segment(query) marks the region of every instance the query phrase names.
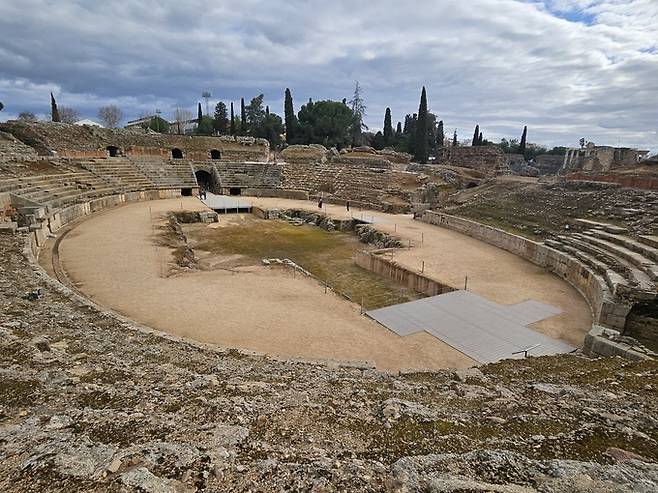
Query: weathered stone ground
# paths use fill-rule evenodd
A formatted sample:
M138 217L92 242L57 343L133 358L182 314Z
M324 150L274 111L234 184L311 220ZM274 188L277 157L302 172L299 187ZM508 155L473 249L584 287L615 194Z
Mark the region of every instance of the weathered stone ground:
M597 186L589 183L569 182L562 184L548 184L524 183L517 181L497 180L479 187L462 191L446 198L441 209L448 213L473 219L518 234L535 239L543 239L555 232L562 232L565 225L578 218L617 224L626 227L634 234L655 234L658 229L658 193L649 191L615 188L605 185Z
M658 490L658 362L633 363L619 359L591 361L574 355L504 362L474 370L449 371L393 376L366 370L277 361L228 351L219 351L141 331L107 314L100 313L31 269L21 252L23 247L20 237L0 235L0 492L144 491L149 492L226 491L350 491L649 492ZM25 295L41 287L41 298L29 301Z

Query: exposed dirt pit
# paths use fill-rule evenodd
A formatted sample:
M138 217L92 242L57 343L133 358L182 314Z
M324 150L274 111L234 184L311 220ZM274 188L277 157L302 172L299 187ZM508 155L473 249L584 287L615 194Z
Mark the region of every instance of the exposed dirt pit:
M372 309L418 299L421 295L392 281L354 265L354 256L358 250L373 250L370 246L360 242L355 236L349 233L335 231L329 232L315 226L306 224L297 226L282 220L261 220L251 214L222 216L220 223L205 224L199 223L181 225L200 267L206 270L222 269L231 270L244 267L261 265L263 259L289 259L311 273L318 281L320 289L324 283L337 292L367 309ZM282 269L294 274L294 269L284 266L278 267L274 264L271 269Z

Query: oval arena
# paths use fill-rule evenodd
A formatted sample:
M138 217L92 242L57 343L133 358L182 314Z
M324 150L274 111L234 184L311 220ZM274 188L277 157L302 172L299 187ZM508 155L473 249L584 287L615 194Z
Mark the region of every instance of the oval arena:
M595 477L600 485L624 473L638 485L653 473L644 460L655 460L655 362L650 349L621 334L651 339L651 307L655 302L655 236L584 217L569 235L512 234L514 224L495 224L477 203L478 196L530 190L559 202L586 197L588 192L570 192L569 184L496 174L497 165L480 156L483 169L444 165L419 169L403 155L360 149L335 153L312 146L291 146L276 156L264 141L247 138L169 136L67 125L0 123L0 252L0 488L11 491L131 491L243 491L258 483L266 491L321 490L398 491L445 470L449 488L498 484L486 474L474 483L463 479L476 466L506 471L518 464L545 483ZM613 200L652 199L636 191L624 191ZM482 222L462 212L463 204L480 207ZM459 190L440 176L459 177Z

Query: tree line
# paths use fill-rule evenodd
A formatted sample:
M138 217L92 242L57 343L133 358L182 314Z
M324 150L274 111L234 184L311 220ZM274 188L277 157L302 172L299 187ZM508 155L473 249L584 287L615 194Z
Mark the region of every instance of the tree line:
M241 97L239 111L234 108L234 103L217 102L212 116L203 114L201 103L198 102L196 120L189 110L177 106L174 112L174 122L170 123L162 117L145 115L143 127L166 134L171 131L171 125L178 125L173 130L178 133L184 133L188 122L196 122L195 135L216 135L249 136L267 139L273 148L284 144L320 144L326 147L371 146L378 150L388 148L411 154L416 162L427 163L432 155L439 159L444 148L460 146L456 129L450 137L445 134L444 122L428 109L426 87L422 88L417 113L408 114L393 128L391 109L386 107L382 131L370 132L365 124L366 107L361 86L357 80L351 99L314 101L310 99L295 114L292 94L289 88L285 89L283 118L270 110L269 106L264 105L264 94L255 95L248 104ZM480 124L476 124L471 142L472 146L494 145L509 154L522 154L528 160L539 154L564 154L566 147L555 147L551 151L537 145L527 146L528 127L524 127L520 140L502 138L499 144L485 139ZM79 120L80 114L70 107L59 108L51 92L51 121L73 123ZM124 116L121 109L113 104L99 108L98 117L106 127L116 128ZM28 112L19 114L19 119L37 121L36 115Z

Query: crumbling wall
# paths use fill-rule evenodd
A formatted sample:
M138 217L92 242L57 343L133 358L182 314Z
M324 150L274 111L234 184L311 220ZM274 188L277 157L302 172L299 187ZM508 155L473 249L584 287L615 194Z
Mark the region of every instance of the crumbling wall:
M222 160L237 161L267 161L269 156L269 144L266 140L249 137L207 136L194 136L167 134L120 129L108 129L97 127L58 123L9 121L0 125L0 130L8 133L33 148L40 154L71 158L97 158L108 157L108 146L116 147L120 155L129 156L158 156L170 158L173 149L181 149L184 158L195 160L209 160L211 151L215 149L220 151Z
M444 147L438 157L437 163L440 164L475 169L483 172L490 176L501 174L505 174L509 173L507 156L497 146L472 146L468 147Z

